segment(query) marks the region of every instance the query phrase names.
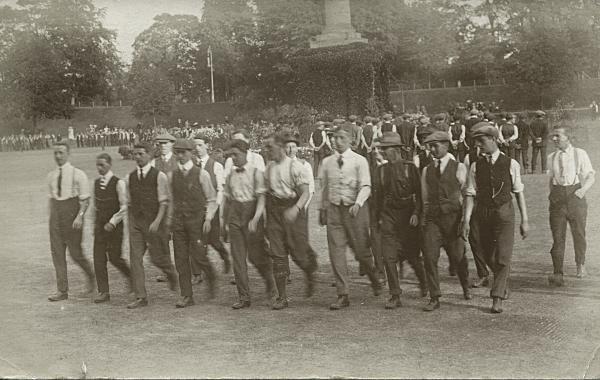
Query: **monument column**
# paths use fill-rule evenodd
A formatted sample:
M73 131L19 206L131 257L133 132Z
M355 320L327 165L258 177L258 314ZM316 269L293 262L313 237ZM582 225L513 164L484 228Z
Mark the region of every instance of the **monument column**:
M349 0L324 0L325 20L325 27L322 33L310 40L310 48L317 48L344 45L360 42L367 43L366 39L362 38L361 34L356 32L351 23L351 17L350 4Z

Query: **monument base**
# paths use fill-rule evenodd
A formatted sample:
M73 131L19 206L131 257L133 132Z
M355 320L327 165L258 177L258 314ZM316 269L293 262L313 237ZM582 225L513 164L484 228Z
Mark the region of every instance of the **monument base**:
M312 49L328 47L336 46L347 45L355 43L368 43L368 39L362 38L361 34L353 31L349 31L347 32L335 32L325 33L317 36L310 41L310 46Z

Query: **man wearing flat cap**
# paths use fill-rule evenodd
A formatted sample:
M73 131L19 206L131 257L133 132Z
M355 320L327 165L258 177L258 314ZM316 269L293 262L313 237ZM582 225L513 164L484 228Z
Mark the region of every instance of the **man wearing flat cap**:
M418 154L413 157L413 162L420 172L428 165L433 161L430 150L425 142L424 143L425 138L434 132L434 129L428 126L421 125L417 128L416 133L420 150Z
M468 177L462 230L463 238L466 242L469 236L471 217L475 218L474 222L478 224L480 245L484 257L494 276L490 295L493 300L491 313L502 313L502 301L508 298L508 284L514 241L514 227L515 219L512 196L515 195L521 216L520 232L523 239L527 237L529 228L526 204L520 172L520 165L514 160L501 153L498 146L498 129L489 123L483 122L474 126L473 136L476 146L480 147L484 155L471 164ZM478 206L473 214L475 202Z
M421 212L421 196L419 172L412 161L402 159L402 141L400 135L394 132L385 132L377 147L382 153L387 162L376 169L373 178L373 205L376 209L375 214L375 219L381 235L381 243L391 298L385 304L385 309L394 309L401 306L400 296L401 292L397 264L407 260L414 270L419 282L422 294L426 294L425 270L419 256L420 252L419 241L419 216Z
M168 133L159 134L155 139L155 140L159 147L159 151L160 155L153 160L151 164L158 170L163 173L168 174L177 168L177 159L173 153L173 145L177 139ZM159 242L161 251L171 262L171 256L169 243L170 237L168 233L160 235L163 237ZM159 282L166 282L167 278L164 276L159 276L155 279Z
M356 258L369 278L375 295L379 295L381 291L381 285L377 277L369 244L369 211L366 202L371 192L371 178L367 160L350 149L351 137L351 130L344 128L337 129L334 136L336 153L324 160L319 173L319 178L321 186L321 201L319 223L327 226L328 245L331 264L335 278L338 297L337 301L330 305L330 309L338 310L349 306L349 279L346 252L348 246L352 248Z
M215 271L207 255L205 244L205 236L209 236L212 221L217 210L215 190L208 172L195 164L192 159L195 146L192 140L178 139L173 147L178 161L177 168L168 174L171 193L171 198L167 223L173 233L175 264L176 269L179 275L179 284L182 298L175 304L176 308L183 308L194 304L192 285L192 273L190 259L192 256L195 263L205 273L209 288L210 298L214 298L216 280Z
M397 132L400 136L403 144L402 149L402 158L405 160L412 160L413 156L413 152L415 147L416 129L415 125L410 122L410 116L406 113L402 115L402 119L400 123L398 123Z
M471 299L469 284L468 262L465 253L465 246L460 234L462 214L462 191L467 181L467 171L465 165L454 160L448 152L452 140L447 132L437 131L426 137L425 143L429 145L434 159L428 166L423 169L421 180L421 187L423 203L423 211L422 222L424 238L423 249L427 282L429 287L430 301L423 311L433 311L440 307L439 297L441 296L438 263L441 248L443 247L459 278L465 299Z
M449 126L446 120L447 118L447 114L443 113L439 113L441 114L436 114L434 117L434 123L433 127L438 131L448 132Z
M540 156L542 170L542 174L546 172L546 154L549 131L548 123L545 117L545 112L539 110L535 112L535 117L530 126L530 132L532 144L531 172L535 173L537 165L537 157Z

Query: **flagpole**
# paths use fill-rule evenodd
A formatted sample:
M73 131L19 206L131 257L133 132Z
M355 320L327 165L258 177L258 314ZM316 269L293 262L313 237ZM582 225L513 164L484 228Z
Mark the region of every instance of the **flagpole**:
M208 52L208 61L210 69L211 79L211 103L215 103L214 84L214 72L213 61L212 50L210 46L209 45Z

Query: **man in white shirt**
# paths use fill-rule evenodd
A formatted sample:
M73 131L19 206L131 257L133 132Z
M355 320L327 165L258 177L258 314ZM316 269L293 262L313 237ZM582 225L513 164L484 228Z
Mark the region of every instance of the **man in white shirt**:
M549 219L553 240L553 245L551 251L554 269L554 274L549 277L550 284L556 286L563 286L563 266L567 224L569 224L572 234L578 278L585 276L585 256L587 247L585 234L587 215L587 204L585 196L595 181L595 172L592 167L589 157L583 149L572 147L569 132L564 128L555 128L550 135L557 150L547 157L550 193L549 198L550 204L549 211L550 215Z
M105 152L97 156L96 165L100 177L94 183L94 202L96 214L95 221L93 254L98 294L94 299L94 303L102 303L110 300L109 286L107 268L107 258L125 277L131 286L131 274L129 266L122 257L123 224L122 222L127 212L127 191L125 181L115 176L112 171L112 157Z
M259 154L248 149L247 156L247 162L254 167L259 170L264 172L266 168L265 163L263 157ZM250 136L247 130L243 129L239 129L233 133L231 139L237 139L242 140L249 144L250 144ZM224 169L224 177L227 178L234 165L230 156L225 162Z
M57 167L46 177L49 188L49 208L50 212L49 227L52 258L56 273L57 287L57 293L48 297L48 301L59 301L68 299L68 287L66 253L67 247L73 260L80 266L87 276L87 293L92 292L94 287L94 274L91 264L83 254L81 245L84 216L89 204L90 193L87 176L83 171L72 166L69 161L70 153L70 145L66 142L59 142L54 145L54 157Z

